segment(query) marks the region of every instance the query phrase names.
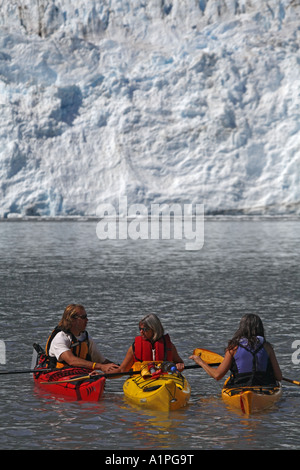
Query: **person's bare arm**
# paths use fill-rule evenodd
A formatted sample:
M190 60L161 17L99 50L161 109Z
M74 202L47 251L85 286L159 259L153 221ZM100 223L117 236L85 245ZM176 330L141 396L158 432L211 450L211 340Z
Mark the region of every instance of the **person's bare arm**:
M216 368L209 366L206 362L202 360L200 356L196 356L194 355L190 356L190 359L192 359L206 371L208 375L209 375L217 381L223 378L230 368L231 367L232 359L232 352L230 351L226 351L224 359L220 365Z
M132 346L130 346L123 361L120 366L119 369L120 372L125 372L129 371L132 366L134 362L134 357L133 350Z
M270 361L273 369L276 380L281 381L282 381L282 373L278 362L274 351L270 343L265 342L264 346L269 356Z
M176 348L174 344L172 342L172 352L173 362L175 363L177 371L182 371L184 368L184 363L180 356L179 355Z
M101 363L97 362L97 363L80 358L76 356L69 350L67 350L61 354L59 360L64 362L73 367L81 367L90 369L95 370L99 370L105 373L112 373L118 371L119 367L115 364L111 363Z

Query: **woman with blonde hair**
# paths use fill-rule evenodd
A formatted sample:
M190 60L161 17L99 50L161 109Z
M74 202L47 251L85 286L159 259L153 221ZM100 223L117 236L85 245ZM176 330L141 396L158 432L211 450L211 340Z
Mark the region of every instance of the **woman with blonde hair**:
M50 367L63 367L67 365L74 367L81 367L93 370L100 370L106 373L114 373L118 368L118 366L104 357L97 347L91 336L87 333L86 328L88 320L86 312L83 306L79 304L69 304L65 309L60 321L49 337L45 348L48 359L48 363Z
M120 372L125 372L129 370L135 362L154 361L166 361L175 363L177 370L182 371L184 368L184 364L168 334L164 334L164 329L159 318L154 314L149 314L142 319L139 323L140 336L136 337L133 343L129 348L125 357L120 367Z

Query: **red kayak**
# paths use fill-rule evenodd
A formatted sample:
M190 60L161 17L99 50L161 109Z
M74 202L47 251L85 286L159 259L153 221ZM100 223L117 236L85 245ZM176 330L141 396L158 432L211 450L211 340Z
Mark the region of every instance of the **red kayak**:
M43 372L39 366L37 366L38 372L33 373L35 384L54 395L59 396L63 396L73 400L79 400L83 401L96 402L100 400L103 394L106 378L100 375L89 376L90 370L82 368L70 367Z

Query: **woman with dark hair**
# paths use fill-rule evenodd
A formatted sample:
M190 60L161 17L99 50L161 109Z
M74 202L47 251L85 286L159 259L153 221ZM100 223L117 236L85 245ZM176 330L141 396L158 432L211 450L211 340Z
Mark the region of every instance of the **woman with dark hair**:
M221 380L230 369L231 375L230 380L227 386L244 385L270 385L282 380L282 374L278 362L271 344L266 341L263 324L259 316L254 314L248 314L242 317L238 329L228 344L223 362L216 369L211 367L198 356L193 355L190 357L208 373L212 377L217 380Z
M100 370L106 373L111 373L118 370L118 366L107 359L103 355L98 349L91 336L87 333L86 328L88 320L86 312L83 306L79 304L69 304L65 309L60 321L49 337L45 349L49 366L59 368L63 367L67 365L74 367L81 367L95 370Z
M129 370L135 362L154 361L166 361L175 363L177 370L181 372L184 368L184 364L177 351L168 334L164 334L164 329L158 317L154 314L149 314L142 319L139 323L140 336L136 337L133 343L129 348L125 357L120 367L120 372L125 372Z

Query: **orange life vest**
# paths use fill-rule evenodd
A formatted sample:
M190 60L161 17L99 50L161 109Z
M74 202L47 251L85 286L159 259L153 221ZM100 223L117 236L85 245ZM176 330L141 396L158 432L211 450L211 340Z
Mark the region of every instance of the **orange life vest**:
M153 344L149 341L144 339L140 336L137 336L132 346L134 353L134 362L153 361L172 361L172 344L168 333Z

